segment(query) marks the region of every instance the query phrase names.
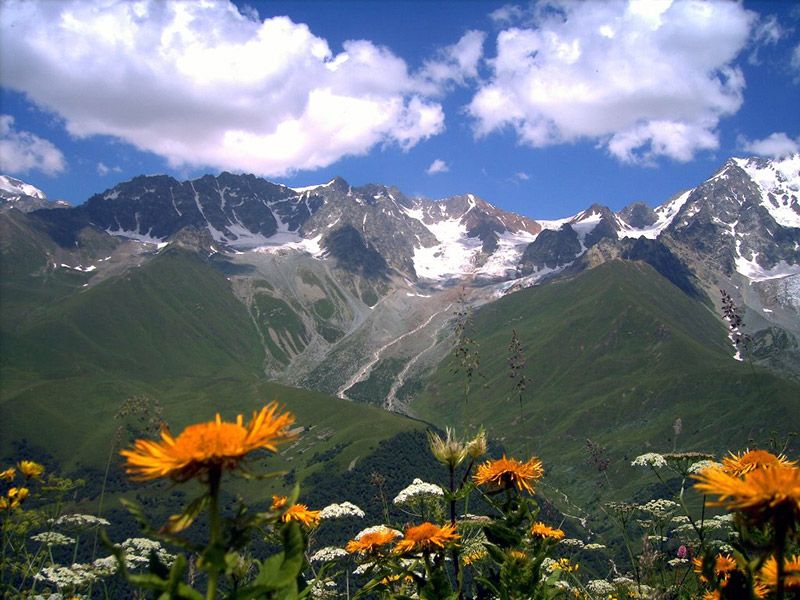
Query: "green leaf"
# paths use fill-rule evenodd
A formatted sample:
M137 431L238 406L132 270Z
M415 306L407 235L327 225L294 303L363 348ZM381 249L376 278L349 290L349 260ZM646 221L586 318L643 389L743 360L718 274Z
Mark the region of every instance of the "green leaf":
M207 506L210 499L206 493L191 502L182 513L170 516L165 524L159 531L159 533L166 534L172 534L181 532L191 525L197 517Z

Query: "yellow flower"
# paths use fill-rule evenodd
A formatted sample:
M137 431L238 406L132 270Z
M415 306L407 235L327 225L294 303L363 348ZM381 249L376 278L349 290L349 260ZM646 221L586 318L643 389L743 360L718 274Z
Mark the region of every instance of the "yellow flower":
M480 560L488 555L488 552L483 548L477 548L460 556L464 565L469 565L474 563Z
M718 590L715 590L711 591L706 591L702 597L702 600L721 600L721 596L719 591Z
M23 460L18 463L18 467L21 473L28 479L33 478L37 479L44 473L44 466L34 461L28 460Z
M7 492L5 498L0 498L0 510L9 510L17 508L29 495L29 489L25 487L12 487Z
M723 586L727 583L730 572L737 570L738 566L735 559L731 555L717 554L714 561L714 572L721 582ZM700 557L691 559L694 568L694 572L699 575L700 581L708 583L707 578L702 574L703 568L703 561Z
M345 550L350 553L362 552L363 553L371 553L376 551L380 548L392 542L400 534L396 530L384 527L377 530L362 535L359 539L350 540L346 545Z
M272 503L271 507L273 511L279 510L285 506L287 502L287 496L273 495L272 498Z
M795 518L800 517L800 468L779 464L768 468L757 468L745 474L741 478L730 475L720 468L705 469L693 477L698 480L694 487L703 493L718 496L718 500L709 500L707 504L713 506L724 506L730 510L740 510L746 513L752 518L769 517L771 511L786 509L795 513Z
M315 527L319 522L320 518L319 516L321 511L317 510L309 510L306 504L294 504L288 508L286 512L281 517L281 521L285 522L294 521L300 522L309 527Z
M400 553L415 551L429 551L437 548L443 548L448 544L457 541L461 536L455 532L455 527L451 524L447 524L441 527L429 522L426 522L417 526L411 526L406 528L403 539L398 542L395 547L395 552Z
M731 452L730 456L722 458L722 470L728 474L734 476L742 476L754 470L761 468L777 466L795 466L796 462L790 461L782 454L777 456L767 451L755 449L757 450L748 450L740 454L735 454Z
M10 468L3 470L5 471L0 471L0 480L11 482L15 477L16 473L16 469L13 467L8 467Z
M796 589L800 590L800 555L794 555L793 557L784 559L784 584L787 589ZM765 562L758 574L758 578L763 585L776 588L778 575L777 570L777 561L775 557L771 555Z
M547 538L558 540L565 538L565 534L561 529L553 528L541 522L535 522L531 529L531 533L534 537Z
M559 571L570 573L579 570L579 564L572 564L568 558L561 558L553 562L548 565L547 568L550 572Z
M133 449L123 450L120 454L127 458L126 471L136 480L147 480L162 477L169 477L178 481L185 481L196 476L203 476L213 469L224 470L235 469L245 456L256 449L263 448L277 453L276 445L295 437L288 429L294 422L294 417L289 412L276 415L278 404L273 402L254 415L245 427L242 415L238 416L236 422L223 422L218 413L214 421L192 425L174 438L166 428L161 433L162 442L137 439Z
M534 492L530 482L540 479L544 472L541 462L536 458L532 458L528 461L523 463L514 459L508 459L505 455L500 459L486 462L479 466L473 480L479 485L487 485L495 489L504 490L515 486L519 491L525 490L532 494Z

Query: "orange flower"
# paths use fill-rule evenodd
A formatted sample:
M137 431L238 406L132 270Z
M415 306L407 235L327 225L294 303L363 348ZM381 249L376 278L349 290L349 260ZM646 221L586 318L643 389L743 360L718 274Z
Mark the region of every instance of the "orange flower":
M0 472L0 480L11 482L15 477L16 473L16 469L14 467L10 467Z
M161 432L161 442L140 439L135 442L133 449L123 450L120 454L127 458L126 471L136 480L147 480L162 477L169 477L178 481L185 481L196 476L203 476L213 469L229 470L235 469L245 456L256 449L263 448L277 453L277 445L294 437L288 429L294 422L294 417L290 413L276 414L279 406L274 402L255 413L247 425L243 425L243 416L239 415L235 423L223 422L218 413L214 421L192 425L174 438L166 428Z
M400 553L415 551L429 551L437 548L443 548L448 544L460 539L461 536L455 532L455 526L448 524L441 527L429 522L426 522L420 525L407 527L405 531L403 539L399 541L395 547L395 552Z
M784 584L787 589L800 589L800 555L794 555L793 557L784 559ZM778 575L777 570L777 561L773 555L765 561L757 577L763 585L776 588Z
M757 450L748 450L740 454L735 454L731 452L730 456L722 458L722 470L728 474L734 476L742 476L756 469L777 466L795 466L796 462L790 461L783 455L775 455L767 451L755 449Z
M565 534L561 529L553 528L541 522L535 522L532 527L531 533L534 537L549 538L555 540L559 540L564 538Z
M544 473L542 463L536 458L532 458L528 461L523 463L514 459L508 459L505 455L500 459L486 462L479 466L473 480L479 485L487 485L495 489L501 490L516 487L519 491L525 490L532 494L534 492L530 482L540 479Z
M317 510L309 510L306 504L294 504L288 508L284 514L280 517L282 522L296 521L300 522L309 527L315 527L319 522L320 518L319 516L321 511Z
M272 502L271 509L274 511L278 510L282 508L286 505L287 501L287 496L273 495L272 498Z
M702 597L702 600L721 600L721 596L719 591L717 590L714 590L710 591L706 591Z
M350 553L362 552L363 553L371 553L392 542L400 533L396 530L385 527L366 533L359 538L351 540L347 543L345 550Z
M747 473L741 478L729 475L723 469L717 468L705 469L693 477L699 481L694 486L703 493L718 496L718 500L709 500L706 504L714 506L724 506L730 510L740 510L752 517L769 517L769 512L780 509L787 509L795 512L796 518L800 516L800 469L779 464L768 468L757 468Z

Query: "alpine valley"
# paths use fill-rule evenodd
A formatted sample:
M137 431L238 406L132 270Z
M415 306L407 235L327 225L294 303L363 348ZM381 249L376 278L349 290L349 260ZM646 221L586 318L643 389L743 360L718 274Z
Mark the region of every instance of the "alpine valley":
M574 486L578 474L592 471L585 461L586 439L608 448L612 475L629 467L630 457L651 450L718 450L783 439L800 430L800 154L783 159L732 158L707 180L653 208L640 202L617 212L596 204L575 215L551 222L509 213L470 193L432 201L382 185L351 186L340 177L318 186L291 188L253 176L225 173L182 182L165 175L136 177L74 206L49 202L43 192L11 177L0 177L2 285L0 432L3 456L16 456L21 448L50 453L70 469L102 468L116 424L113 417L126 397L158 398L168 422L177 427L222 409L233 414L273 398L287 404L313 433L280 457L302 479L328 468L351 469L381 448L381 441L434 426L485 427L508 452L528 450L544 458L553 486ZM512 329L524 348L526 387L520 394L508 365ZM745 326L735 332L723 316L721 289L729 294ZM749 336L737 346L737 333Z

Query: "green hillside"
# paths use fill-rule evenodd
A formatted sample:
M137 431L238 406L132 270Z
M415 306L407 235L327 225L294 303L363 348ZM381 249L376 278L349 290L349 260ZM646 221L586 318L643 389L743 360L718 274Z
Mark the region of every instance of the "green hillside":
M418 416L436 423L472 427L482 424L513 453L537 453L550 467L550 482L575 489L574 480L590 481L594 475L587 464L586 439L606 447L612 461L610 473L623 483L630 479L630 459L647 451L718 450L744 447L752 440L763 443L774 431L781 437L800 430L800 385L735 360L724 327L707 306L690 297L643 263L613 261L571 278L514 293L480 309L468 334L478 342L481 376L474 377L470 395L464 401L464 373L452 373L456 364L453 354L442 363L412 408ZM517 331L528 361L523 373L532 380L523 396L522 408L509 375L508 350L513 328ZM679 417L682 424L680 436L674 440L673 425Z
M2 386L0 390L0 455L12 461L27 453L96 482L106 462L113 439L130 440L132 431L116 439L121 421L115 418L126 400L138 395L159 402L165 420L175 432L190 423L212 419L217 410L230 420L238 413L248 414L275 399L297 415L297 424L307 429L298 442L270 461L270 469L293 471L286 482L303 479L322 465L317 456L326 455L326 468L333 466L344 470L371 452L379 442L402 432L422 429L420 422L309 391L295 389L263 380L263 348L252 318L243 304L235 297L224 275L193 253L170 249L139 267L87 289L79 284L43 303L31 304L27 319L13 319L4 314L2 337ZM3 280L9 285L19 282L21 303L36 276L3 272ZM38 282L45 291L51 289L47 283Z

